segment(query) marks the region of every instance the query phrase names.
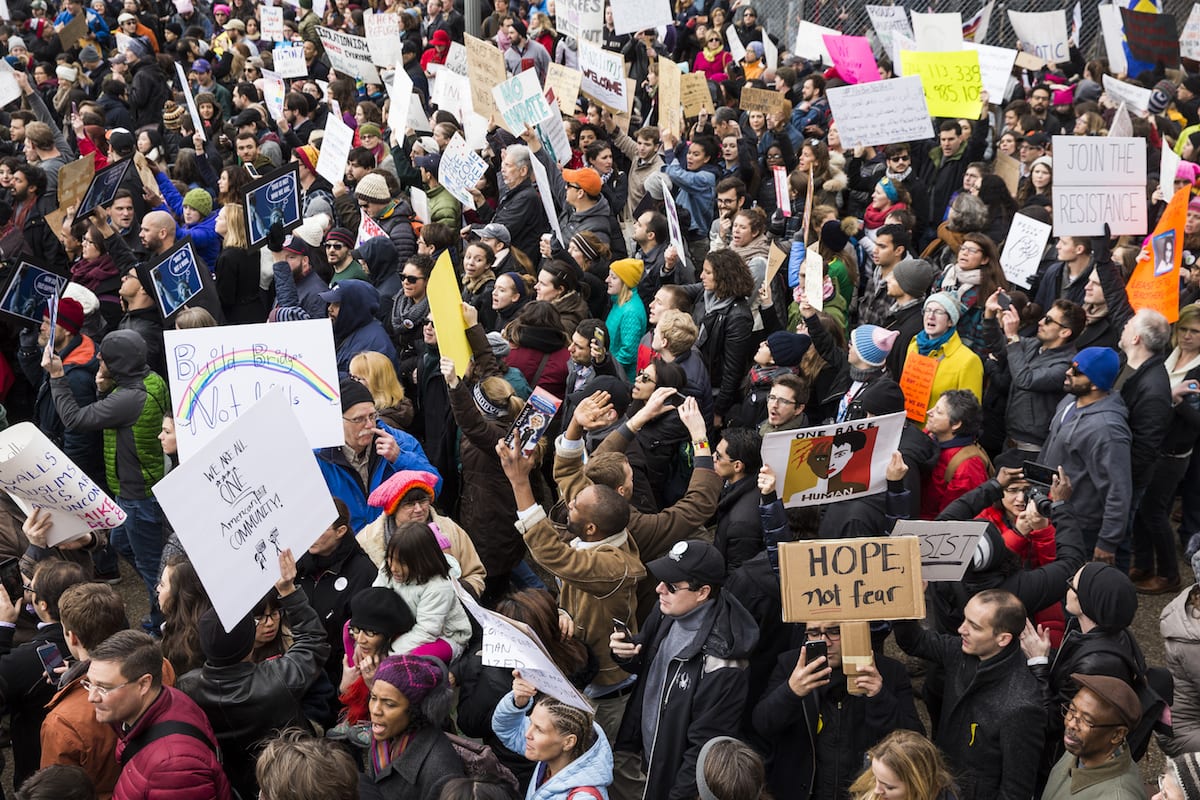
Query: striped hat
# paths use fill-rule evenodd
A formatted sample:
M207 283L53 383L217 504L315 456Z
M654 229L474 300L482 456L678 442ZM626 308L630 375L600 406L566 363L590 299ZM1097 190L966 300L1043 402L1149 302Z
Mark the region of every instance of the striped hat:
M319 157L319 151L316 147L307 144L293 150L297 158L310 172L315 173L317 164Z
M1180 786L1185 800L1200 800L1200 754L1194 753L1186 753L1174 758L1167 758L1170 773L1174 776Z

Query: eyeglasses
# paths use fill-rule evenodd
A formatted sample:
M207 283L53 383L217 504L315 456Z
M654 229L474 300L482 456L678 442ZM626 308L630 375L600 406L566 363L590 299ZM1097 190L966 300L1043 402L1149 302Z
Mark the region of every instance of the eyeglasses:
M256 627L260 626L271 620L278 620L281 616L281 611L277 609L261 615L257 615L253 617L254 621Z
M356 426L360 426L369 424L373 425L378 422L380 416L376 413L372 413L351 418L343 416L342 418L346 421Z
M90 694L94 692L103 698L112 692L136 682L137 681L127 681L119 685L111 687L106 687L100 686L85 678L79 683L86 692Z
M1074 720L1084 726L1090 728L1101 728L1122 727L1123 723L1109 723L1105 724L1097 723L1087 718L1072 704L1065 703L1060 706L1065 723Z
M1057 325L1060 327L1065 327L1063 323L1053 318L1047 313L1040 321L1044 324L1052 324Z
M567 183L566 186L573 189L577 190L582 191L582 189L580 185L573 183Z
M714 38L713 39L709 39L708 38L707 43L712 44L722 44L722 40Z
M23 590L35 596L37 593L35 589L32 585L26 584L22 585Z
M327 249L340 250L346 248L346 244L335 242L327 242L323 245Z
M768 403L771 403L793 405L797 404L795 400L772 394L767 397Z
M425 280L424 276L407 274L402 274L403 283L412 284Z
M427 496L423 496L410 500L405 500L400 503L400 508L407 508L428 507L432 505L433 500Z
M641 372L636 375L635 382L640 383L649 383L653 384L657 382L652 378L645 372Z
M829 641L836 641L840 639L841 635L840 626L832 626L823 630L806 630L806 638L810 641L816 641L821 639L825 639Z
M949 317L949 313L945 309L934 307L924 309L924 316L945 317Z
M981 254L984 252L982 248L975 246L970 246L965 244L960 246L960 252L965 252L971 254Z
M667 589L669 593L674 594L680 591L685 591L696 592L698 589L688 584L681 583L679 586L675 583L663 581L664 585Z
M350 624L349 629L349 633L353 636L364 635L368 637L375 637L380 635L379 632L362 628Z
M1178 331L1179 335L1200 335L1200 329L1194 328L1179 328Z
M907 155L895 155L890 157L886 160L891 161L899 162L904 161L911 161L911 156Z

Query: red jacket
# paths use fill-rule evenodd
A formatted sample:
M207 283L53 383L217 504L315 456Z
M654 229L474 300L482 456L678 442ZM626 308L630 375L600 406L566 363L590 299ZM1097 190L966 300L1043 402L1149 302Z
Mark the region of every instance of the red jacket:
M958 465L950 482L945 482L945 475L950 462L962 447L941 448L939 459L932 472L931 478L924 487L922 495L921 515L923 519L932 520L954 500L990 479L985 462L979 457L970 457Z
M566 381L568 374L569 351L565 347L549 354L536 385L541 387L556 397L565 400ZM506 361L509 366L517 368L524 376L531 386L536 388L534 380L545 352L529 347L512 347Z
M993 507L987 507L976 516L993 523L1001 533L1007 547L1019 557L1027 570L1049 564L1056 560L1056 530L1052 524L1030 532L1029 536L1024 536L1008 525L1003 510ZM1034 622L1048 630L1053 648L1059 648L1065 629L1065 618L1062 605L1056 603L1034 614Z
M215 752L217 741L207 717L195 702L178 690L164 686L161 693L129 732L119 735L115 754L119 763L128 742L156 723L170 720L190 723L204 732L212 744L212 749L193 737L183 734L173 734L152 741L128 763L124 764L113 794L115 800L231 800L230 786Z

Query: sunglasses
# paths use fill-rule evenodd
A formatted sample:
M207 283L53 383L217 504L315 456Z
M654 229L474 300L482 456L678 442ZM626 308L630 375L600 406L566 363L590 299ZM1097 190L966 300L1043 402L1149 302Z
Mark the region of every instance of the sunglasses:
M663 581L664 585L670 594L674 594L680 591L689 591L694 592L699 590L689 585L685 584L676 585L676 583L668 582Z
M418 275L403 274L401 277L405 283L412 284L426 279L422 276Z
M345 249L346 245L342 243L328 242L323 245L327 249L332 249L336 250Z

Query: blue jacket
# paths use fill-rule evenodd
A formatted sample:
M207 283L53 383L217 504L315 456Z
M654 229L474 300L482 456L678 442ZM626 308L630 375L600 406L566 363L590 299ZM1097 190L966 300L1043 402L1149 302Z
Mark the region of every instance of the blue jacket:
M695 171L689 171L686 167L687 144L682 142L674 152L664 150L664 157L667 161L666 173L670 178L676 190L675 197L677 204L687 210L691 217L690 229L696 235L706 237L713 221L716 198L716 185L719 180L719 169L709 162Z
M357 473L349 464L340 446L323 448L314 453L331 494L346 503L350 511L350 523L353 531L359 531L378 517L382 509L371 507L367 504L367 498L372 491L397 472L407 470L424 470L438 476L435 492L440 493L442 482L439 471L429 462L420 444L414 437L379 420L378 426L396 439L400 452L395 461L390 463L378 456L371 445L368 472L370 480L368 486L364 487Z
M222 247L222 240L215 230L215 226L218 215L215 211L194 225L177 224L176 233L176 241L190 236L196 253L204 262L205 266L212 272ZM156 172L156 179L165 204L158 209L166 210L178 218L183 218L183 198L164 172Z
M569 764L560 772L539 785L543 778L546 768L544 761L537 764L526 794L526 800L566 800L573 789L580 787L595 787L606 800L608 796L607 787L612 783L613 755L602 728L593 722L596 741L588 750ZM525 738L530 722L525 710L514 706L512 691L497 703L492 720L493 730L504 745L514 752L523 753L525 749Z
M351 359L359 353L366 351L377 351L388 357L396 370L400 370L395 346L376 316L380 305L379 292L367 281L353 279L340 282L332 291L337 295L339 306L337 317L333 324L333 332L336 345L337 366L341 377L348 377Z

